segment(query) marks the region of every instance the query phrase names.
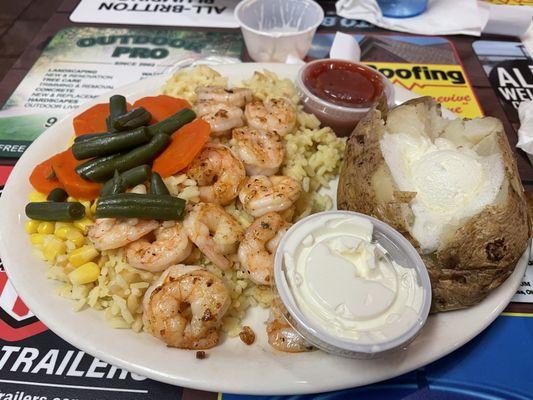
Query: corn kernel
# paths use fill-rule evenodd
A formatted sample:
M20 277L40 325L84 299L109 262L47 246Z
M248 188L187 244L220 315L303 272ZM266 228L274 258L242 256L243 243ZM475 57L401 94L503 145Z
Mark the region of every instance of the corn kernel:
M33 234L37 233L38 227L40 223L40 221L34 220L28 220L25 225L25 229L28 234Z
M74 284L79 284L77 285L85 284L96 281L100 273L100 268L96 263L92 262L88 262L75 269L75 270L68 274L70 281Z
M82 233L86 233L89 227L90 226L94 224L94 222L90 219L86 217L85 218L78 220L74 221L73 224L75 227L79 229Z
M74 136L71 136L68 143L68 147L71 147L74 143L76 136L77 135L72 135Z
M77 229L76 228L72 228L67 232L66 236L66 240L71 241L77 247L78 247L82 246L85 242L85 238L83 234Z
M54 234L55 234L62 228L72 226L72 224L68 222L55 222L55 229Z
M66 225L68 226L63 226L58 229L56 229L55 234L59 238L64 240L68 240L74 243L78 247L82 245L85 241L84 237L80 230L75 227L71 225Z
M84 206L85 210L85 214L87 215L91 215L91 202L89 201L80 201L80 203Z
M89 245L85 245L73 251L69 255L69 262L74 266L78 267L82 265L91 261L99 255L99 253L94 247Z
M64 254L66 251L66 246L64 242L59 239L55 237L51 237L47 244L43 247L43 255L48 262L54 262L57 256Z
M75 250L75 249L80 246L77 246L72 242L73 241L67 240L65 242L67 249L67 253L69 253Z
M56 229L55 232L54 232L57 237L64 240L66 239L67 233L69 231L70 227L66 226L63 225Z
M45 234L53 234L55 229L55 226L53 222L40 222L37 229L38 233Z
M77 202L79 201L75 198L71 196L68 196L66 201L69 202Z
M30 235L30 242L35 245L39 245L44 243L45 237L45 235L37 233L35 233Z
M92 215L94 215L96 213L96 209L98 200L97 198L93 203L90 208L91 214Z
M32 202L43 202L47 200L46 197L47 197L45 194L35 191L31 193L30 193L28 197L29 201Z

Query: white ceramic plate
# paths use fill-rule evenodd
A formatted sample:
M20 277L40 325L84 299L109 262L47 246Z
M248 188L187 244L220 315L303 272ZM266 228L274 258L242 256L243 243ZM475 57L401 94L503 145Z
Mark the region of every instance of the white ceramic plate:
M509 279L478 305L468 309L431 316L421 333L407 349L385 358L374 360L356 360L340 358L318 351L300 354L287 354L273 351L267 343L263 321L267 319L267 312L259 309L250 310L246 323L252 326L257 335L256 344L247 347L238 339L227 339L220 346L208 351L209 359L197 360L194 352L167 348L163 343L147 334L136 334L129 330L111 329L103 318L103 314L92 310L77 313L71 310L73 303L54 294L56 283L45 278L46 264L37 257L24 230L24 207L31 189L27 179L36 164L65 148L72 133L72 117L81 111L78 110L42 134L29 148L16 165L4 190L0 203L0 253L10 279L30 309L54 332L73 345L98 358L144 376L168 383L202 390L249 394L296 394L328 391L364 385L394 377L427 364L451 352L467 342L483 330L500 314L514 293L524 273L527 261L524 255ZM294 78L297 70L295 66L268 64L242 64L216 67L234 83L250 77L254 71L266 68L284 77ZM126 96L129 100L156 93L167 77L160 76L138 82L115 91ZM417 95L399 88L396 92L397 102L402 102ZM94 103L107 101L107 95L83 107L88 108Z

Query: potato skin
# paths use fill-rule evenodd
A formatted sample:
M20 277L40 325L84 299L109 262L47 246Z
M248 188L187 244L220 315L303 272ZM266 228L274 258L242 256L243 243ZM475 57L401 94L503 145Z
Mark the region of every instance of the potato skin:
M407 205L411 197L409 193L399 192L393 181L388 167L381 153L379 142L385 131L381 111L372 110L357 126L348 140L337 193L337 209L356 211L373 216L388 223L408 238L419 252L427 267L432 285L432 312L446 311L468 307L479 302L503 282L512 272L518 260L526 249L530 228L523 188L520 181L515 161L501 123L497 121L497 142L503 158L506 178L502 191L506 191L502 201L486 208L466 221L452 236L443 248L429 254L421 253L417 242L408 232L409 209ZM429 97L422 97L403 103L434 108L437 104Z

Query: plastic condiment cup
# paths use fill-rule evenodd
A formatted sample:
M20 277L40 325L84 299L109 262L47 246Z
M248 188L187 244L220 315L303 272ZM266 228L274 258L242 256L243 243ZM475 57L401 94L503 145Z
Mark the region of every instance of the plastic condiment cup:
M324 18L324 13L320 5L312 0L244 0L239 3L235 10L235 17L240 25L249 55L254 60L258 62L285 62L288 56L303 59L311 46L312 40L316 30Z
M353 130L359 121L370 111L371 107L350 107L338 105L319 97L311 92L305 84L305 79L306 75L316 64L336 62L352 64L361 68L369 70L381 78L383 89L383 94L376 99L376 103L386 99L386 103L391 108L394 104L394 86L391 81L378 71L372 68L360 63L337 59L319 59L306 64L299 71L296 81L296 85L298 93L304 105L305 111L312 113L325 125L331 127L337 135L342 137L350 135Z
M282 238L275 254L274 267L275 290L286 308L289 315L287 322L304 338L314 346L329 353L346 357L366 359L379 357L404 348L416 337L426 322L431 304L431 284L427 270L418 252L404 236L387 224L367 215L349 211L331 211L314 214L301 220L292 226ZM344 217L359 217L369 220L373 226L373 232L372 241L380 245L389 259L394 261L404 268L415 268L417 283L423 292L422 302L415 321L406 332L397 337L377 343L361 343L334 335L324 329L317 323L303 312L297 304L288 277L288 272L284 261L284 257L289 239L294 233L305 228L303 228L325 215Z

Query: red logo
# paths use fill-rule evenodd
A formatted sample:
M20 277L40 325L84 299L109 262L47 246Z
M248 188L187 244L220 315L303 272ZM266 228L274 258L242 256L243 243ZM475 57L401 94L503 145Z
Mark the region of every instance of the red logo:
M8 341L19 341L38 334L46 330L48 328L34 316L18 295L12 285L9 281L6 274L0 265L0 339Z
M4 166L0 166L0 185L4 186L6 182L9 175L13 168L13 166L5 165Z
M19 341L35 335L47 330L47 327L34 316L18 295L9 280L0 261L0 339L8 341ZM5 183L13 167L11 166L0 166L0 192Z

